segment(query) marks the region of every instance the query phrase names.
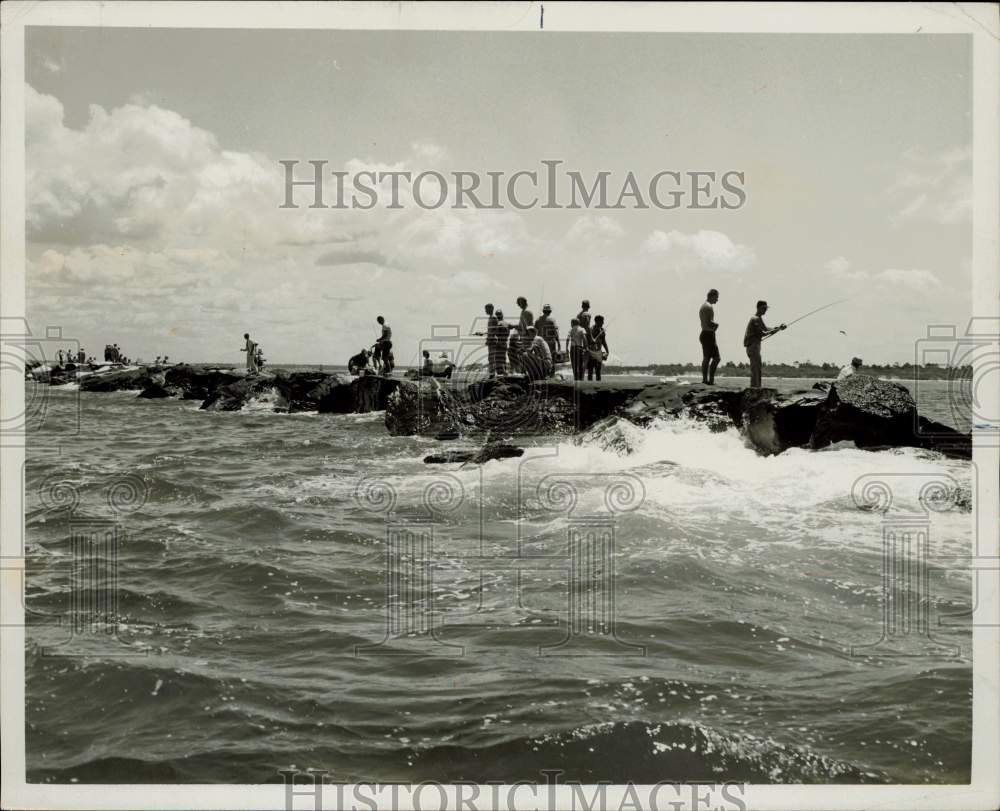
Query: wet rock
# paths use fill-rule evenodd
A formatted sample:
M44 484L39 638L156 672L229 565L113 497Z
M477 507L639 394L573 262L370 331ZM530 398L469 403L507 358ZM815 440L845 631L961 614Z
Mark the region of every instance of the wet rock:
M191 400L205 400L220 388L243 378L244 374L230 369L222 369L191 366L186 364L181 364L167 368L164 372L162 383L151 377L151 381L160 389L167 391L169 395Z
M279 412L287 412L291 406L282 392L273 374L264 374L255 376L244 377L220 387L210 394L201 405L201 409L212 411L239 411L243 409Z
M643 430L634 423L621 417L613 416L599 421L574 439L575 443L579 445L591 446L623 456L631 455L642 444L644 437Z
M144 367L129 369L82 375L78 377L80 391L91 392L106 392L136 390L143 390L149 379L148 370Z
M437 454L431 454L424 458L424 462L428 464L461 463L483 464L488 461L496 459L515 458L523 456L525 449L503 442L493 442L485 444L481 449L453 449Z
M744 392L741 399L741 424L744 434L758 451L766 455L777 454L791 447L809 446L817 420L818 413L828 396L825 392L817 390L801 391L786 397L779 396L774 389L749 389Z

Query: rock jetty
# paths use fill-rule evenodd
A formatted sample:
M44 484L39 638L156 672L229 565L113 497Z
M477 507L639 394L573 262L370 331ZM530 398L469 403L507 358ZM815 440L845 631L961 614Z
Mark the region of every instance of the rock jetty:
M907 387L863 374L783 394L772 388L746 389L651 381L636 377L577 383L566 380L530 381L517 375L489 380L400 379L313 371L291 372L276 368L252 377L239 370L181 364L167 367L28 369L29 377L41 383L62 384L76 381L83 392L135 391L143 399L176 398L201 401L201 409L218 411L259 410L280 412L361 413L384 411L386 429L393 435L420 435L446 440L465 439L488 443L489 451L457 450L429 456L428 462L479 461L512 455L516 449L495 442L516 437L561 434L623 454L631 452L642 436L636 432L658 419L685 418L701 421L714 430L738 429L757 452L768 456L793 448L820 449L845 440L861 448L920 447L968 460L972 454L972 437L920 415Z

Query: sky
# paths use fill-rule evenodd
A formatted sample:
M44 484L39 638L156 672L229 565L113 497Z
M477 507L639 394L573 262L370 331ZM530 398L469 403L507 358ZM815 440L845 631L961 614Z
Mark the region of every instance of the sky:
M915 343L934 324L965 324L971 312L971 40L963 35L645 34L143 29L31 27L26 38L28 316L34 330L56 325L97 357L113 341L133 358L241 363L242 334L250 330L271 363L341 363L378 336L379 313L393 326L397 364L415 364L421 342L442 326L468 329L489 301L516 317L515 297L525 295L536 314L548 302L563 333L585 297L605 316L612 363L700 362L698 309L710 287L721 291L716 311L722 360L745 361L741 335L759 297L770 302L769 324L788 320L847 295L850 300L797 324L766 344L765 361L914 362ZM630 170L641 180L662 171L743 171L747 203L737 210L451 209L285 210L281 160L325 160L338 170L537 171L547 159L588 176L608 170L618 184Z

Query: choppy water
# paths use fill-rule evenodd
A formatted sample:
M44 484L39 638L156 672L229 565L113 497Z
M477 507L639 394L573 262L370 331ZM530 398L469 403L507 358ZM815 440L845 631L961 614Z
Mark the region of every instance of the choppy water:
M912 450L873 453L841 448L758 458L735 432L713 434L694 424L664 422L643 433L637 453L624 458L589 447L540 441L521 459L446 470L421 463L434 440L389 437L378 415L337 416L205 413L189 402L136 400L129 394L89 395L46 389L44 428L29 447L25 505L28 546L27 754L31 781L263 782L279 780L279 768L326 769L334 780L541 779L542 769L563 769L566 779L648 782L696 778L777 782L964 782L970 777L971 693L968 574L931 557L929 602L935 645L914 634L851 656L851 647L875 643L881 635L882 531L888 517L924 515L918 489L934 477L971 484L971 465ZM71 538L109 516L117 520L118 637L51 624L67 611L77 554ZM606 532L612 522L616 638L585 633L566 646L570 569L570 532ZM371 651L387 634L386 533L434 535L422 557L433 580L389 578L393 603L415 590L400 627L418 631L432 605L438 639L406 635ZM967 554L972 544L968 512L929 514L932 556ZM850 495L857 479L871 473L892 485L895 501L887 514L859 509ZM949 422L943 394L937 415ZM893 658L892 649L922 655Z

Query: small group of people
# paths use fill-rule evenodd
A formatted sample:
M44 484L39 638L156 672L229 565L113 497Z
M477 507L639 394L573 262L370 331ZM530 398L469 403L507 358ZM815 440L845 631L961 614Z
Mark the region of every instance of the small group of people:
M263 369L265 362L262 349L259 344L250 337L249 333L244 333L245 346L239 351L246 352L246 370L248 375L256 375Z
M380 315L375 318L382 332L370 348L362 348L359 353L351 357L348 361L348 370L353 375L360 375L369 373L385 375L390 375L395 367L394 356L392 350L392 329L386 322L384 316Z
M154 363L155 366L166 365L169 360L169 356L165 355L163 356L156 356Z
M104 352L104 361L107 363L127 363L128 359L123 355L118 344L106 344Z
M565 352L560 352L561 341L558 327L553 317L551 305L545 304L537 321L528 306L526 298L522 296L516 299L520 312L517 324L505 322L502 310L489 303L484 307L487 317L486 343L489 377L507 374L508 360L512 369L521 371L533 379L542 379L554 376L556 363L570 359L575 380L582 380L586 370L587 378L601 380L601 368L609 353L603 315L595 316L591 326L590 305L588 300L582 301L580 314L571 320L571 328L565 340Z
M94 358L87 356L85 349L82 347L75 351L70 348L65 350L59 349L56 353L58 364L62 366L71 364L82 365L94 362Z
M721 359L716 336L719 325L715 320L714 306L719 300L719 291L713 288L708 291L705 302L699 308L699 316L701 329L699 337L703 355L702 366L702 383L706 385L714 385L716 371ZM768 303L762 299L756 302L756 313L750 318L745 331L743 343L750 363L750 388L760 388L762 383L762 367L761 344L764 339L786 329L786 324L782 323L778 327L768 328L763 319L768 309Z

